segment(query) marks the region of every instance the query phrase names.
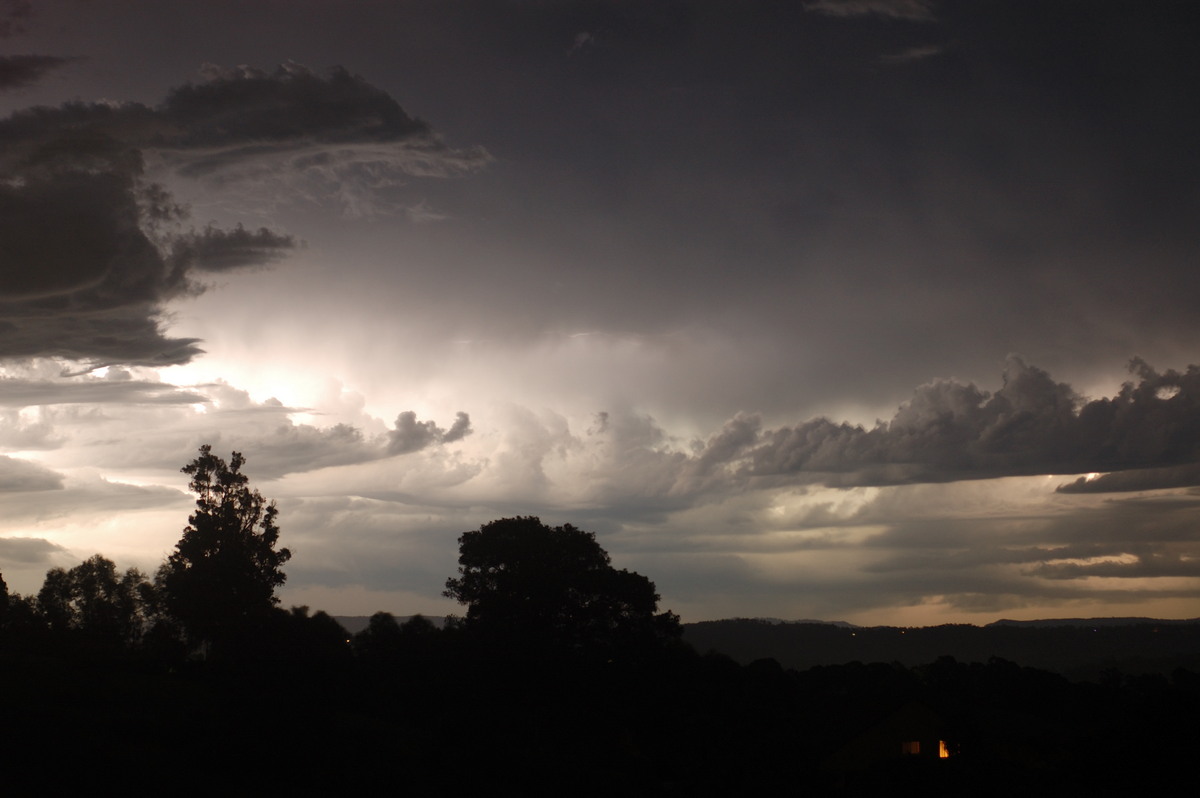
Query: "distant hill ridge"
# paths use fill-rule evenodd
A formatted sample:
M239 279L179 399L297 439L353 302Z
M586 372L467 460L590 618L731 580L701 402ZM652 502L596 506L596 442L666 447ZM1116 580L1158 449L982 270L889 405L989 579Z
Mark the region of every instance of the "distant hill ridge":
M926 627L860 627L847 624L780 622L767 619L737 619L684 624L684 640L700 652L716 651L744 664L761 659L775 659L784 667L805 670L817 666L861 662L895 662L912 668L947 655L964 662L985 662L998 657L1025 666L1055 671L1072 678L1095 680L1104 671L1169 674L1178 667L1200 672L1200 620L1172 620L1141 618L1107 618L1099 619L1050 619L1038 621L1001 620L983 627L965 624Z
M1075 626L1085 627L1114 626L1126 626L1143 624L1156 625L1169 625L1192 624L1200 623L1200 618L1186 619L1157 619L1142 617L1111 617L1109 618L1072 618L1064 619L1022 620L1001 619L986 625L986 627L1006 626L1025 627L1052 627Z

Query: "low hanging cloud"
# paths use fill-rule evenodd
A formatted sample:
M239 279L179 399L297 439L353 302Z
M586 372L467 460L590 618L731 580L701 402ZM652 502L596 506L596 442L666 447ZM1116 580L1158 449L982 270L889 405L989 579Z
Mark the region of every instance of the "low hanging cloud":
M1055 491L1067 494L1133 492L1141 491L1200 486L1200 463L1193 463L1182 466L1163 468L1150 468L1084 476L1070 483L1059 486Z
M1190 483L1200 458L1200 367L1159 373L1138 358L1130 364L1139 381L1127 383L1116 397L1085 401L1068 384L1055 382L1046 372L1013 357L1008 364L1003 387L991 394L972 385L944 380L922 386L888 423L880 422L872 429L819 419L758 434L756 416L740 417L711 441L694 462L708 471L720 464L743 476L793 479L839 487L875 486L1028 475L1160 469L1142 474L1140 486L1177 486ZM1115 477L1067 486L1063 492L1098 491L1123 482Z
M409 116L388 94L340 68L323 77L292 63L270 73L247 68L206 70L204 81L172 90L163 104L154 108L136 103L69 103L56 108L34 107L0 120L0 358L55 357L98 365L121 364L160 366L188 362L202 351L197 340L166 337L161 326L165 302L205 291L204 275L267 264L282 258L297 245L293 237L267 229L187 229L187 212L147 176L147 162L163 164L182 176L201 177L221 185L271 178L310 196L316 188L332 196L353 197L359 207L371 206L370 191L399 183L399 176L447 176L478 168L490 159L483 150L452 150L423 121Z

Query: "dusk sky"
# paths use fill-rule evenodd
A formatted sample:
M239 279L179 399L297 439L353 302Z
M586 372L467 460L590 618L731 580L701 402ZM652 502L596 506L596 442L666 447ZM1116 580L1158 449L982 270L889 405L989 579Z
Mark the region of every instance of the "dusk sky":
M280 506L281 543L293 551L282 602L345 615L461 612L441 591L456 568L458 535L496 518L525 514L594 531L616 566L644 573L684 621L750 616L908 625L1050 617L1200 617L1200 204L1200 4L1183 0L797 0L793 2L425 0L0 0L0 571L12 591L36 592L46 571L98 553L151 574L177 542L193 503L180 470L208 442L220 456L244 452L251 483Z

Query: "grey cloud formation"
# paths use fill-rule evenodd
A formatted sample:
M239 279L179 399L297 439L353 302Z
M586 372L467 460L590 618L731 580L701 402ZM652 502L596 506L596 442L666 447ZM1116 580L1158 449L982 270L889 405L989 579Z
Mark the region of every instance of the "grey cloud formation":
M813 0L804 4L806 10L828 16L841 17L875 16L918 21L931 21L935 19L932 8L933 4L930 0Z
M442 442L447 443L458 441L470 434L472 430L469 415L464 412L460 411L456 413L456 417L450 428L442 436Z
M400 414L394 429L385 431L379 421L366 416L324 427L292 422L292 414L311 412L310 408L289 407L272 398L258 403L246 392L221 381L184 387L135 379L120 369L110 369L104 377L90 374L57 377L0 377L0 450L60 450L65 443L86 448L109 468L151 468L173 473L201 443L241 451L249 458L255 476L267 479L338 466L364 464L442 444L458 443L473 432L469 415L460 411L447 430L430 421L419 421L411 411ZM33 475L24 461L12 461L13 481ZM136 428L140 433L134 446L121 431ZM37 408L25 416L24 408ZM363 424L374 430L364 434Z
M14 56L0 56L0 91L24 87L39 81L48 73L69 63L75 59L43 55L16 55Z
M63 488L63 479L61 475L35 463L20 459L0 455L0 492L35 492L57 490Z
M326 188L357 196L357 205L366 207L362 175L371 186L396 182L389 169L420 175L451 174L486 163L486 152L449 150L422 121L409 117L389 95L339 68L324 78L291 63L271 74L246 68L207 71L207 81L174 89L162 105L154 108L135 103L78 103L28 109L0 121L0 358L47 356L104 364L166 365L187 362L201 351L196 340L165 337L160 321L164 302L205 290L199 275L264 264L279 259L297 244L292 238L266 229L182 229L188 215L165 190L146 179L146 158L166 159L180 173L237 178L240 170L317 174Z
M0 407L24 407L57 404L157 404L172 405L201 403L209 400L205 395L164 383L135 380L112 380L97 378L66 380L25 379L0 377Z
M118 513L129 513L175 506L182 510L189 502L188 495L183 491L167 487L134 485L108 480L92 475L77 475L64 478L60 486L54 489L52 494L33 492L11 494L5 498L5 520L9 525L40 524L49 520L83 514L95 517L110 517Z
M65 548L41 538L19 537L0 537L0 561L30 565L50 562L53 555L67 552Z
M1140 381L1126 384L1116 397L1084 402L1067 384L1054 382L1047 373L1014 357L1009 363L1003 387L991 395L973 385L941 380L919 388L889 423L871 429L820 419L764 433L760 443L747 454L746 471L751 474L804 476L835 486L883 485L1037 474L1100 472L1200 462L1200 368L1191 365L1184 373L1169 370L1160 374L1138 359L1130 365Z
M397 416L394 429L388 432L388 445L387 450L390 455L406 454L418 451L436 443L448 443L460 440L471 432L469 414L458 411L455 421L448 431L439 427L432 421L417 421L415 411L404 411Z
M234 448L245 453L254 474L264 478L272 478L291 473L311 471L334 466L356 464L379 459L384 453L380 445L365 438L360 430L347 424L338 424L328 428L322 428L285 422L262 434L248 437L243 432L237 437L226 435L221 436ZM220 413L215 420L220 421Z

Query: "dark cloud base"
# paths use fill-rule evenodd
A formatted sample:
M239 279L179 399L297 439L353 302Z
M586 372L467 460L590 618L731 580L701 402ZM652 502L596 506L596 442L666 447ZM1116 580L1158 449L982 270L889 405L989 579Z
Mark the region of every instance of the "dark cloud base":
M69 63L76 59L42 55L19 55L15 56L0 56L0 91L19 88L34 84L43 78L48 73Z

